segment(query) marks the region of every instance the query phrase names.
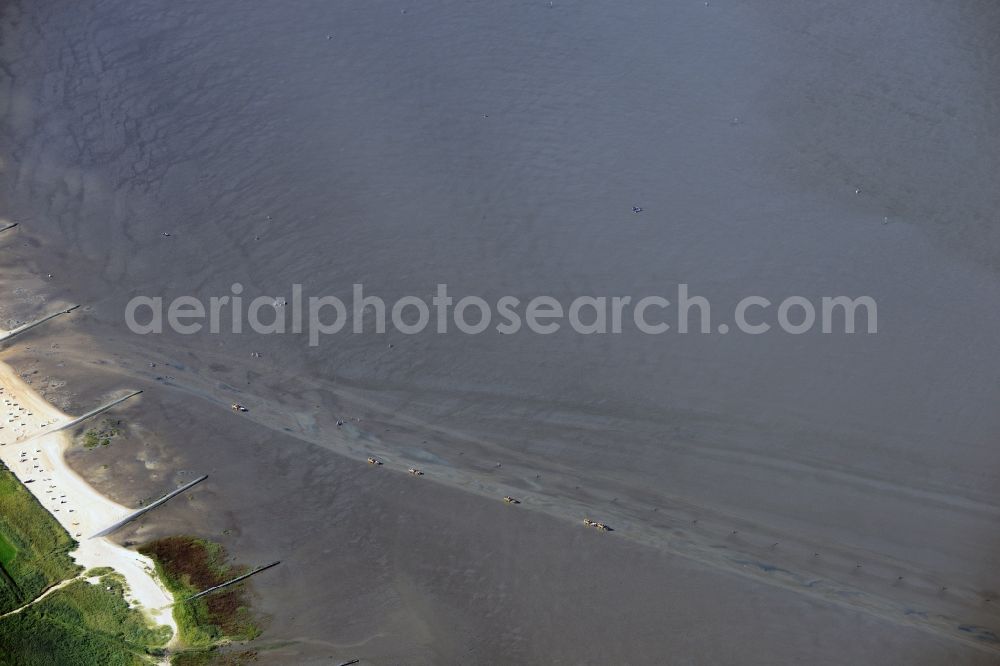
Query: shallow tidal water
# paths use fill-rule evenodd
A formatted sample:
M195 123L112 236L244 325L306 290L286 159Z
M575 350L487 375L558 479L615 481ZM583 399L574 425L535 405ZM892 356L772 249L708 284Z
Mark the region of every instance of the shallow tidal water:
M50 297L87 305L79 330L127 359L136 377L172 373L170 383L200 397L237 388L268 404L278 428L311 440L347 437L346 451L370 446L403 460L441 466L456 485L502 484L543 497L556 516L584 506L617 519L655 546L645 529L680 529L699 554L718 545L800 574L872 596L881 615L914 607L1000 632L1000 620L986 601L998 587L996 518L1000 517L1000 387L994 335L1000 321L1000 76L1000 8L989 2L684 3L434 2L79 2L5 2L0 16L2 217L21 223L15 255L40 275L52 274ZM311 294L349 297L354 282L390 301L407 294L429 298L441 282L455 295L553 297L674 295L678 282L712 301L713 321L728 321L738 299L869 295L878 302L878 334L689 334L554 335L339 333L310 348L304 335L135 336L124 326L124 304L133 296L226 295L235 281L253 295L288 296L294 282ZM361 413L361 403L381 420L339 431L332 423ZM850 563L862 559L879 572L859 582ZM151 359L174 370L144 369ZM912 586L892 586L901 571ZM766 552L780 540L790 552Z

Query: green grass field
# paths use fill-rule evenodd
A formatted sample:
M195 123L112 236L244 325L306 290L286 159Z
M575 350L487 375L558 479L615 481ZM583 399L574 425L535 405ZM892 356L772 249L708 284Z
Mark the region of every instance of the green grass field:
M9 566L12 562L17 553L17 549L0 534L0 565Z
M153 628L139 611L129 608L124 599L121 578L116 574L106 574L94 585L82 580L75 581L53 593L19 613L0 619L0 666L131 666L151 663L171 635L168 627Z
M75 542L8 469L0 465L0 614L9 611L38 596L48 587L77 574L80 569L67 554L75 547Z

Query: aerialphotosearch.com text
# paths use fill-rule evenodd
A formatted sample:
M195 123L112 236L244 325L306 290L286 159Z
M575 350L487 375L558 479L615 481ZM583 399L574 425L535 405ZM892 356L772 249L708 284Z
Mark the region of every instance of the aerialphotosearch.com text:
M630 327L643 334L725 334L736 332L755 336L771 332L795 335L816 331L827 334L877 333L877 302L870 296L826 296L809 298L795 294L778 299L755 295L744 296L727 314L726 320L714 324L712 305L706 297L691 294L687 283L678 283L672 295L612 296L581 295L569 300L541 294L528 298L505 295L490 301L474 294L455 298L444 283L436 285L436 294L428 299L410 295L388 301L376 295L366 293L363 284L353 284L350 299L331 295L305 297L302 284L292 284L289 297L266 295L249 297L240 283L233 283L228 294L201 298L185 294L168 300L161 296L136 295L126 304L125 321L131 332L142 335L163 333L165 326L175 333L189 335L204 333L306 334L310 346L318 346L323 337L339 334L385 334L389 328L409 336L431 331L437 334L481 335L491 330L506 336L525 332L547 336L566 328L580 335L620 334Z

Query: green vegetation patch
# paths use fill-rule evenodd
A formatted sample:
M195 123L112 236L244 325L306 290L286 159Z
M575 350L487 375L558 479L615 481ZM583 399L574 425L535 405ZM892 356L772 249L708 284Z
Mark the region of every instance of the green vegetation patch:
M109 446L114 438L120 436L124 436L125 429L122 420L118 419L105 419L99 428L87 430L83 436L83 446L87 449L92 449L101 446Z
M77 544L68 534L6 467L0 465L0 614L14 609L35 598L52 585L76 575L80 569L68 556Z
M152 627L140 611L129 607L125 600L122 579L116 574L102 576L98 585L78 579L19 612L0 620L0 666L132 666L155 663L155 657L163 654L163 647L172 635L168 626Z
M174 617L177 622L181 642L189 648L208 650L226 640L251 640L261 633L250 612L245 584L238 584L192 601L183 601L196 593L246 573L249 568L227 562L227 555L222 546L210 541L188 536L175 536L154 541L140 548L140 552L154 560L160 578L178 601L174 608ZM208 658L208 654L195 651L177 655L172 663L184 665L206 663L198 660ZM213 659L223 658L216 654Z
M10 543L0 533L0 565L9 566L12 562L17 553L17 548Z
M171 666L245 666L258 660L258 652L253 650L245 650L228 653L224 653L217 651L202 651L183 652L173 656Z
M98 577L114 573L115 570L111 567L97 567L89 569L85 572L84 577L91 578Z

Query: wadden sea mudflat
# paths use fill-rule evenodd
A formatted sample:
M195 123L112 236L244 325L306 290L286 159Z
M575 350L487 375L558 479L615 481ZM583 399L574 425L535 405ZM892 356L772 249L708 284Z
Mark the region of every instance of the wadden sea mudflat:
M999 8L990 2L739 4L448 2L251 5L220 2L5 3L0 18L4 105L0 125L0 229L4 297L0 325L29 321L64 303L82 307L20 336L1 353L14 371L48 377L45 399L75 415L127 390L144 390L140 400L115 409L140 434L68 455L69 465L103 496L130 507L205 473L209 480L112 536L126 548L178 533L216 539L240 562L283 564L252 581L251 607L263 617L260 636L228 652L252 651L261 663L802 663L994 664L1000 654L998 547L1000 398L996 354L1000 145ZM538 334L377 333L372 317L310 346L307 334L131 332L123 316L132 297L231 296L236 282L245 298L288 299L292 284L349 301L354 283L390 302L408 294L429 300L443 282L457 298L615 296L672 295L679 282L712 303L708 334ZM868 294L878 302L877 334L722 334L737 301L753 293L771 299ZM587 528L584 517L610 525L609 533Z

